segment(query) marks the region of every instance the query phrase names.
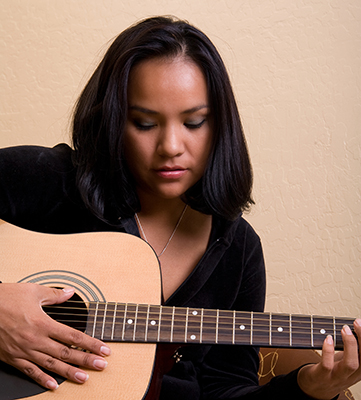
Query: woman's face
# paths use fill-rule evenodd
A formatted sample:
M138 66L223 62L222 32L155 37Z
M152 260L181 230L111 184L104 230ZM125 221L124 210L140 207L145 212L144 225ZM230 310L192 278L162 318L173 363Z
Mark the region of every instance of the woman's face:
M126 160L131 172L136 180L138 195L146 194L165 199L178 198L201 178L204 172L212 144L211 120L207 88L205 78L199 67L192 61L181 58L173 59L153 59L142 62L133 68L130 75L128 90L128 112L124 143Z

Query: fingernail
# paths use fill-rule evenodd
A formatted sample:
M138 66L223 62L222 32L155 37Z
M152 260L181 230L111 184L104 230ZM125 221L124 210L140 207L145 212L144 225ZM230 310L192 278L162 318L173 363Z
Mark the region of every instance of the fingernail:
M343 328L344 333L348 335L352 335L352 332L348 325L344 325Z
M95 361L94 359L93 366L98 369L103 369L107 367L108 363L104 360L100 359L96 359Z
M328 335L326 338L326 340L327 344L332 345L333 345L333 339L331 335Z
M65 293L69 293L74 292L74 289L70 287L67 287L62 289Z
M353 322L359 327L361 327L361 319L357 319Z
M46 382L46 387L51 390L56 390L59 386L58 384L53 381L50 380Z
M101 350L101 354L105 356L109 356L111 353L111 352L110 348L106 346L102 346L100 350Z
M76 372L75 374L75 378L80 382L82 383L87 381L89 377L89 375L83 372Z

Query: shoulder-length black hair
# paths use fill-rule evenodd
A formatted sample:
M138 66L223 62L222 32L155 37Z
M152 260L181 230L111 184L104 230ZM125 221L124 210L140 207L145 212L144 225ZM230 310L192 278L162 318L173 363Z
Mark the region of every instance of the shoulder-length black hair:
M203 178L184 194L184 201L193 208L205 213L233 219L253 203L251 195L252 185L252 171L244 135L237 107L228 75L222 59L215 47L206 35L188 23L172 17L152 17L144 20L123 31L113 42L84 89L76 105L73 121L73 131L74 161L77 167L77 185L85 205L98 217L109 222L114 221L120 217L132 216L140 207L133 179L126 164L123 152L123 139L128 109L127 93L130 71L137 64L146 59L155 58L183 56L190 59L198 65L203 72L206 79L213 127L213 146Z

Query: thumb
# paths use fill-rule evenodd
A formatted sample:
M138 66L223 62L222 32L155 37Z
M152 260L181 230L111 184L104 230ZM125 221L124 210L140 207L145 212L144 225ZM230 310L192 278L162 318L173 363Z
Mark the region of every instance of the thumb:
M46 305L58 304L62 303L66 301L72 297L75 291L73 287L68 287L61 289L45 287L43 285L43 289L40 294L41 298L40 302L41 306Z

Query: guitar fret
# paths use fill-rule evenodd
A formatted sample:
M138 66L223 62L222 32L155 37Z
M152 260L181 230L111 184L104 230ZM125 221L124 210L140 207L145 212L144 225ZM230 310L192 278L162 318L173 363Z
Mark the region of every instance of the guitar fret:
M251 344L251 337L252 321L251 312L236 312L235 317L235 344Z
M201 314L201 319L200 334L200 343L202 343L203 337L203 320L204 310L202 307Z
M250 340L250 344L253 345L253 310L251 313L251 329Z
M123 321L122 331L122 335L121 337L122 341L124 341L125 331L126 320L127 316L127 312L128 304L126 303L125 305Z
M98 312L98 308L99 304L100 303L96 302L96 306L94 318L93 332L92 337L95 337L96 327L96 323Z
M173 339L172 341L176 343L184 343L185 341L185 333L184 333L186 328L185 324L186 318L186 311L184 308L180 308L174 307L174 312L173 333Z
M270 312L269 317L269 345L272 346L272 315Z
M126 305L127 304L122 303L118 303L116 306L115 326L114 327L114 336L115 340L119 341L123 341L124 334L123 333L123 327L125 319Z
M252 313L252 342L251 344L259 346L269 346L271 341L270 330L270 313Z
M135 341L136 333L136 329L137 325L138 315L139 306L137 303L135 313L134 324L133 337L133 341Z
M334 316L333 319L333 334L334 342L334 346L337 347L337 343L336 328L336 320Z
M310 330L311 336L311 347L314 347L314 343L313 330L313 317L311 314L311 332Z
M313 338L312 333L312 327L313 321L311 316L299 315L292 315L292 347L303 348L313 348L312 342Z
M145 342L147 342L148 338L148 331L149 321L150 305L148 305L147 308L146 324L145 329Z
M172 310L172 314L171 329L171 335L170 342L173 342L173 337L174 325L174 321L175 307L173 306Z
M137 319L138 305L134 304L127 303L126 312L124 316L124 319L123 323L124 331L123 340L127 342L130 342L135 340L136 327Z
M172 324L174 324L173 319L173 308L171 307L162 307L161 315L159 323L159 341L162 342L171 342L172 340Z
M187 306L186 311L186 315L185 330L185 338L184 336L185 343L187 343L188 329L188 325L189 313L189 309Z
M289 342L291 348L292 346L292 316L290 313L289 318Z
M115 303L113 302L111 303L102 303L105 304L104 311L103 324L103 328L101 338L101 340L107 341L112 340L112 336L114 327L114 320L113 322Z
M216 324L216 343L218 344L219 327L219 311L217 308Z
M115 340L114 339L114 335L116 319L117 309L117 303L115 303L113 315L113 320L111 334L111 341Z
M235 344L235 324L236 312L234 309L233 313L233 317L232 332L232 344Z
M88 315L87 320L85 333L89 335L90 336L94 337L94 331L95 317L94 319L95 311L95 307L96 307L94 302L89 302L88 311Z
M101 340L104 340L104 334L105 328L106 316L108 303L105 303L105 305L103 319L102 327Z
M159 316L160 310L159 306L149 306L148 312L149 314L147 328L147 341L150 342L156 342L158 341L159 331Z
M164 307L160 306L159 311L158 329L158 333L157 342L161 341L160 340L160 335L161 331L160 330L161 326L162 312L162 308Z
M230 311L228 311L218 310L217 314L218 324L218 343L223 344L232 344L234 339L233 318L234 313Z

